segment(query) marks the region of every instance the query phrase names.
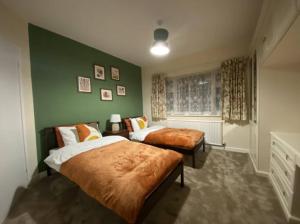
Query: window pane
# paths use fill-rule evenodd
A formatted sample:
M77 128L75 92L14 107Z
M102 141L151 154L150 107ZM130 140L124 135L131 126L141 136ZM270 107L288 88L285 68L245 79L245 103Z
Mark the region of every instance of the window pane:
M175 105L174 98L174 80L167 79L166 82L166 96L167 100L166 102L167 112L170 113L174 111L174 103Z
M216 75L216 115L221 115L221 113L222 107L221 109L222 103L222 98L221 100L222 94L222 90L221 75L219 71Z
M195 74L187 76L174 78L168 78L166 82L167 98L167 114L170 115L221 115L221 76L219 71L214 71L203 74Z
M190 103L191 107L190 112L194 113L205 114L210 113L211 105L211 87L210 89L211 83L211 76L209 75L195 75L190 77L190 94L191 92Z
M189 112L189 97L190 99L189 90L189 78L181 78L176 80L176 90L175 95L176 93L177 104L175 107L175 111L184 113Z

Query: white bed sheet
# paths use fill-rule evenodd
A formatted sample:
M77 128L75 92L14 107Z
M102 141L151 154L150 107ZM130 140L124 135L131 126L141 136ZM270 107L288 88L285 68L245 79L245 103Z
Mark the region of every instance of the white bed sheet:
M121 136L108 136L100 139L90 141L82 142L70 145L68 145L57 150L50 150L50 154L44 161L48 166L52 168L58 172L60 172L60 168L63 163L75 156L81 153L88 151L92 149L101 147L120 141L125 140L129 140Z
M165 128L164 126L156 125L154 126L153 126L136 131L132 132L129 133L129 138L132 140L141 142L144 141L148 134L150 134L152 132Z

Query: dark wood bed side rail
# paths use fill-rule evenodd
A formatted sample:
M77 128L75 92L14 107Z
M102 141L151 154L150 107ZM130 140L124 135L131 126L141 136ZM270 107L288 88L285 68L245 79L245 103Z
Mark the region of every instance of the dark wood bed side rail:
M175 182L179 175L181 176L180 181L180 186L184 188L184 164L183 159L176 167L163 181L146 199L137 219L135 223L136 224L141 224L151 210L158 202L163 196L164 194L174 182Z

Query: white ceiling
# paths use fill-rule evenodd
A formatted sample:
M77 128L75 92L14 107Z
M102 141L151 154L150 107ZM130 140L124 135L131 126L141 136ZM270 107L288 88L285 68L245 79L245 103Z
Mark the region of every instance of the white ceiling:
M164 22L163 26L169 30L169 42L171 51L167 59L177 58L186 55L228 45L239 44L249 45L254 31L261 6L263 0L83 0L0 0L7 6L29 22L93 47L141 66L152 64L161 60L149 54L149 48L153 40L153 30L157 27L156 22L161 18Z

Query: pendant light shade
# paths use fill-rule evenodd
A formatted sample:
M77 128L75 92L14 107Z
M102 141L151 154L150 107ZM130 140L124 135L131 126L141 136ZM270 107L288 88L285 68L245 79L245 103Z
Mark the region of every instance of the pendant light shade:
M150 51L153 55L158 56L163 56L167 55L170 51L167 41L168 37L169 34L167 30L162 28L159 28L154 31L154 42L151 48L150 47Z
M168 37L169 34L167 30L162 28L159 28L155 30L154 33L154 40L158 40L165 41L169 38Z

